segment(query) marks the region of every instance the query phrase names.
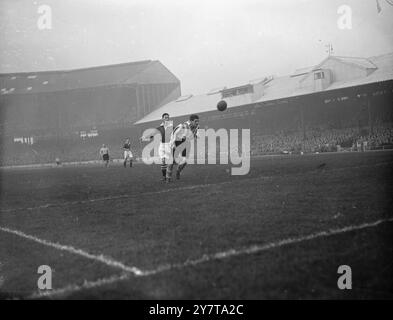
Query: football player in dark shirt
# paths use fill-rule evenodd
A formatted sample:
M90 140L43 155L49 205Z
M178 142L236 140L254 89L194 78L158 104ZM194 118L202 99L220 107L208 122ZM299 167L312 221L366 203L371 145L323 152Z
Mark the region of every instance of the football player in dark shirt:
M129 159L130 167L132 167L133 157L133 155L131 151L131 145L130 140L131 139L127 138L123 146L124 154L124 162L123 164L126 169L127 161Z
M99 152L105 165L105 167L108 167L109 163L109 151L108 147L104 144L103 144Z
M161 161L162 180L166 182L166 175L168 162L171 157L171 149L170 140L173 129L173 122L169 120L169 114L165 112L162 116L162 123L156 129L159 133L161 138L160 143L158 150L158 155ZM149 141L154 137L152 136L144 137L140 137L142 141Z

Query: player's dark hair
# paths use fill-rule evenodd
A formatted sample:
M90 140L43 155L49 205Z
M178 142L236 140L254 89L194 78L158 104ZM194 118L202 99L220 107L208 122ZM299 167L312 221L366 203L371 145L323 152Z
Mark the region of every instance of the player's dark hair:
M191 114L193 115L190 115L189 120L191 121L195 121L193 120L199 119L199 116L195 114Z
M166 115L167 116L169 117L169 114L167 113L163 113L162 116L163 119Z

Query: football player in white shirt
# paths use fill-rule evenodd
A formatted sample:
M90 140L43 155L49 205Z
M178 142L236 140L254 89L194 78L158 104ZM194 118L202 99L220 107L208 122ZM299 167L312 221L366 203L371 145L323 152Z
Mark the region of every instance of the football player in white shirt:
M171 138L171 142L173 159L173 163L168 166L167 171L166 181L171 183L174 165L178 165L176 173L176 179L180 179L180 174L187 164L186 160L188 144L191 140L197 138L197 132L199 128L199 116L195 114L192 114L189 119L189 121L179 124L173 131ZM176 158L180 155L176 154L182 150L181 155L179 163L176 162Z
M108 167L109 161L109 151L108 147L104 144L103 144L99 152L105 165L105 167Z

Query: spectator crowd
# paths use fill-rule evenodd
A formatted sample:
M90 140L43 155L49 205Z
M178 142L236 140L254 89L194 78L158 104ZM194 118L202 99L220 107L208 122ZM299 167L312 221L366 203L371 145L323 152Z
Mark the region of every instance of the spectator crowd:
M326 129L319 130L311 129L304 132L297 132L289 133L279 132L273 135L254 135L252 145L252 154L258 154L281 153L295 153L299 152L308 153L322 152L351 151L359 151L372 150L386 148L393 148L393 128L388 126L383 127L377 127L370 129L366 128Z
M251 149L252 155L262 154L331 152L342 151L360 151L393 148L393 126L383 126L379 125L372 128L355 128L337 129L311 128L301 132L278 132L274 134L252 134ZM38 141L31 145L21 143L5 142L0 138L0 166L33 164L54 163L58 159L62 162L72 162L100 160L99 150L104 142L108 146L111 159L123 157L122 145L124 137L113 137L109 140L101 137L96 137L89 139L48 140ZM133 157L141 157L143 147L139 142L137 137L131 137Z

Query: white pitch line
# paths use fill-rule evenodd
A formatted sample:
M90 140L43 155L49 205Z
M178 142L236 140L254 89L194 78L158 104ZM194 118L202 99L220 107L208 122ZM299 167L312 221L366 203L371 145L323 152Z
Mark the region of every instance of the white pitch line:
M194 266L203 263L216 260L220 260L235 256L247 254L252 254L284 246L311 240L318 238L330 236L367 228L374 227L386 222L392 222L393 218L388 218L369 223L365 223L360 225L353 225L337 229L333 229L295 238L289 238L270 243L263 245L254 245L241 249L233 249L213 254L205 254L200 258L193 260L187 260L186 262L182 263L161 266L156 269L148 271L143 271L142 276L152 275L174 269L181 269L188 266Z
M7 227L0 227L0 231L15 235L44 245L50 247L63 251L78 255L88 259L97 261L126 272L129 272L135 275L142 275L143 273L141 270L135 267L130 267L109 257L105 257L104 255L97 255L89 253L81 249L77 249L71 246L63 245L46 240L41 239L31 235L29 235L20 231L7 228Z
M67 286L59 289L55 289L46 291L39 291L32 294L28 299L34 299L46 297L50 298L50 297L54 296L67 294L83 290L84 289L91 289L105 285L108 285L117 282L126 280L130 278L129 272L124 274L111 276L111 277L101 279L93 281L84 281L82 285L78 285L76 284Z
M44 209L54 207L61 207L82 204L98 202L103 201L108 201L122 199L126 199L138 197L154 195L167 193L174 192L184 191L223 185L230 184L234 182L246 182L255 181L274 178L274 176L260 176L252 178L243 178L232 180L215 183L194 185L175 188L171 188L167 189L149 192L133 194L125 194L116 196L112 196L82 200L60 203L46 203L48 204L33 207L21 208L16 208L6 209L0 210L0 213L6 213L20 211L31 211L39 209ZM393 162L384 162L375 164L367 165L363 165L351 167L338 168L328 169L329 172L334 171L339 171L351 169L357 169L361 168L370 167L381 166L389 164L393 164ZM292 173L280 176L280 177L296 175L300 175L304 173ZM316 173L316 170L312 171Z
M207 262L221 260L240 255L253 254L285 246L312 240L319 238L328 237L353 231L358 230L375 227L383 223L389 222L393 222L393 218L389 218L385 219L382 219L372 222L348 226L341 228L318 232L308 235L295 238L290 238L268 243L264 245L254 245L241 249L232 249L225 251L212 254L204 254L201 258L188 260L182 263L168 264L160 266L155 269L146 271L140 270L140 274L133 274L138 277L144 277L158 274L164 272L177 269L182 269L191 266L195 266ZM43 292L39 292L32 295L31 298L48 297L69 294L86 289L96 288L103 285L107 285L126 280L131 279L131 274L127 273L119 276L113 276L95 281L90 282L86 281L81 285L72 285L59 289Z

